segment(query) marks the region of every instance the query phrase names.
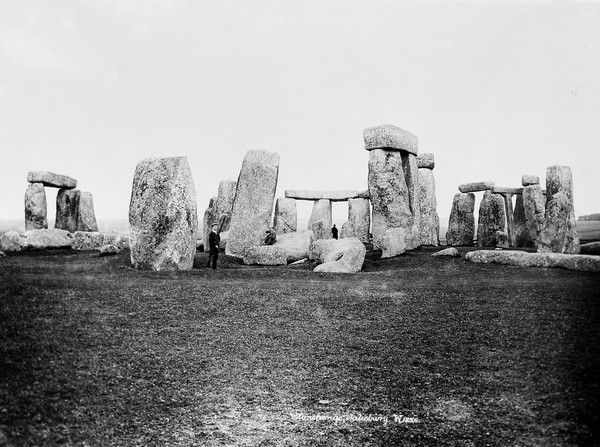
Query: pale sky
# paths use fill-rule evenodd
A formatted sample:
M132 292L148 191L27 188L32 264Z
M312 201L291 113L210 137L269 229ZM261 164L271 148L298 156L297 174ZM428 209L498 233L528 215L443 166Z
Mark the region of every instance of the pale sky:
M127 218L133 175L137 162L145 157L187 155L194 177L200 220L221 179L236 179L246 150L261 148L281 154L277 198L287 189L367 189L367 159L361 131L368 126L393 123L419 137L419 151L435 153L438 214L447 220L458 184L492 179L499 186L519 187L522 174L538 175L544 183L546 167L558 163L572 167L576 216L600 211L600 174L600 2L542 1L529 2L341 1L237 1L166 1L118 0L46 1L0 0L0 218L22 218L27 171L47 170L77 178L79 189L93 193L97 218ZM49 218L55 215L55 193L47 189ZM345 204L334 207L338 226L344 222ZM299 207L299 218L309 219L310 206Z

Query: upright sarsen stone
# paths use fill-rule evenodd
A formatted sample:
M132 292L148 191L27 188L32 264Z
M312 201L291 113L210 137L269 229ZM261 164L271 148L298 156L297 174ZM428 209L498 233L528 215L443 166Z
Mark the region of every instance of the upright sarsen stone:
M341 238L355 237L364 243L369 243L369 233L371 221L370 214L370 203L369 199L362 198L348 199L348 221L342 225Z
M454 196L446 237L447 245L456 246L468 246L473 245L473 240L475 232L475 221L474 217L475 195L472 193L458 193Z
M97 232L98 228L94 210L92 193L83 191L79 194L79 200L77 216L77 231L92 232Z
M229 231L233 205L236 191L236 181L230 180L222 180L219 185L216 206L216 217L220 226L219 231L221 232L225 232Z
M276 201L274 219L274 229L277 234L291 233L297 231L297 208L295 199L285 198L278 198Z
M203 218L203 243L205 252L209 252L210 248L208 243L209 233L211 232L212 226L215 222L218 226L219 225L216 208L218 197L212 197L209 201L208 207L205 211Z
M545 217L544 218L546 198L545 198L541 187L538 183L533 185L525 186L522 193L524 213L525 215L525 224L527 228L528 237L537 249L539 248L539 235L544 227Z
M517 247L534 247L534 240L528 228L523 199L523 195L517 195L516 198L513 219L513 229L515 237L515 243Z
M263 243L265 236L265 231L269 228L272 216L279 169L279 154L261 150L251 150L246 153L239 176L233 206L229 235L226 250L227 254L243 258L249 249Z
M407 239L409 244L406 249L411 250L420 246L420 239L419 235L420 227L420 220L419 191L418 176L417 157L411 153L405 152L401 152L404 174L408 192L409 206L413 219L411 231L411 236Z
M496 194L486 191L480 204L479 213L477 237L477 244L479 247L494 246L498 245L498 232L506 232L506 216L504 199L500 194Z
M420 219L419 224L419 239L421 245L428 245L437 246L439 243L439 218L437 212L437 204L435 192L435 178L432 170L427 168L419 168L418 176L419 196Z
M42 183L32 183L27 188L25 194L24 206L25 208L25 227L26 231L31 230L48 228L47 217L47 206L45 190Z
M56 210L55 229L62 229L73 233L77 231L78 215L80 192L79 190L69 189L60 189L57 194L56 203Z
M308 229L313 229L313 224L322 220L324 228L329 228L329 234L332 227L332 212L331 201L327 199L321 199L314 202L310 218L308 224ZM329 238L332 237L330 233Z
M197 231L197 213L196 196L190 168L186 157L167 157L144 159L137 165L134 176L129 212L131 261L135 268L154 270L188 270L192 268L196 247Z

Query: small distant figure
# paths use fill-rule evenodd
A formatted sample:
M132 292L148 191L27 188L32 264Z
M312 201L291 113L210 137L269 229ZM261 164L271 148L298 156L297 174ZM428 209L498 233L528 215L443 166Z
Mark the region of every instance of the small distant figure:
M218 226L215 222L212 227L208 240L210 253L206 267L209 268L211 264L212 259L212 269L217 269L217 261L220 250L219 247L220 237L217 231Z
M333 239L338 239L338 229L337 229L335 224L333 224L333 226L331 230L332 232Z
M271 227L266 231L267 235L264 242L264 245L272 245L275 243L276 239L276 234L273 228Z

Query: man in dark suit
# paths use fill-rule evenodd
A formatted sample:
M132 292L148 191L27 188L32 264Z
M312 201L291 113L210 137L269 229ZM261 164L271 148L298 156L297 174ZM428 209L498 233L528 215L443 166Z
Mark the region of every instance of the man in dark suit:
M219 248L220 238L219 234L217 232L218 227L216 223L212 225L211 233L210 231L209 235L208 240L210 254L208 260L206 267L209 268L212 260L212 269L217 269L217 261L220 250Z
M338 240L338 230L335 224L333 224L332 231L333 240L334 239Z

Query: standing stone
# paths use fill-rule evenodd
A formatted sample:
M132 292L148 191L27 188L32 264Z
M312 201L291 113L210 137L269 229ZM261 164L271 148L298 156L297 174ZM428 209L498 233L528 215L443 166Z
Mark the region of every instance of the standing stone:
M546 177L546 186L547 196L544 227L539 236L538 252L543 252L576 254L580 252L580 244L576 224L573 201L572 175L570 167L554 165L547 168Z
M296 200L288 198L279 198L276 200L274 220L274 229L277 234L291 233L297 231L297 211Z
M208 240L212 225L215 223L219 224L217 217L216 206L219 197L212 197L209 201L208 207L205 211L203 218L203 237L204 251L209 252L210 250Z
M80 196L80 191L72 189L60 189L58 192L56 202L56 210L55 229L62 229L73 233L77 231L78 215Z
M135 268L154 270L191 270L196 249L197 230L197 219L196 196L191 171L186 157L147 158L138 163L134 176L129 212L131 261Z
M356 237L363 243L369 243L370 215L370 199L358 198L348 200L348 221L342 225L340 238Z
M265 232L270 226L272 216L279 169L279 154L261 150L250 150L245 155L241 170L238 178L226 251L227 254L243 258L247 251L251 248L262 244L265 237Z
M320 220L313 223L311 229L313 233L313 240L328 239L332 239L331 226L321 220Z
M475 221L474 217L475 197L474 193L456 193L453 199L453 203L449 220L448 230L446 234L447 245L456 246L469 246L473 245L473 241L475 230Z
M437 246L439 243L439 218L436 210L437 206L435 191L435 179L432 170L427 168L420 168L418 173L419 197L420 218L419 229L419 239L421 245L428 245Z
M219 231L221 232L225 232L229 231L233 205L236 189L236 182L231 180L222 180L219 185L216 206L216 218L220 226Z
M91 193L82 191L79 197L79 202L77 216L77 231L97 232L98 228L93 205L93 198Z
M329 228L329 232L331 231L332 223L332 212L331 201L327 199L321 199L314 202L311 215L308 224L308 229L312 230L314 222L323 221L323 226ZM330 234L330 238L332 237Z
M32 183L27 187L25 195L25 230L44 229L48 228L47 217L47 205L44 187L42 183Z
M410 153L405 152L401 152L403 166L408 193L409 201L409 206L413 217L412 234L409 240L408 250L416 248L420 245L420 239L419 235L420 227L420 218L418 170L416 156Z
M517 195L516 197L513 218L513 229L515 241L515 245L518 247L534 247L534 240L531 235L527 224L523 195Z
M413 236L411 228L388 228L380 242L382 253L381 258L390 258L406 252L408 250L414 245L412 240Z
M480 247L497 245L497 231L505 232L506 228L506 218L504 198L498 194L494 194L489 191L486 191L480 204L477 237L477 245Z
M522 195L525 220L524 218L527 231L527 236L523 237L522 242L525 244L530 239L537 250L539 247L539 235L544 227L545 217L544 218L546 201L541 186L538 184L528 186L524 186ZM526 247L530 245L522 245Z
M380 248L380 242L388 228L408 228L412 229L414 221L410 206L409 192L405 178L405 173L400 152L381 149L372 149L369 154L369 165L368 181L372 207L372 228L373 244L375 249Z
M339 239L344 239L352 237L355 237L353 227L349 221L346 221L342 224L339 235Z

